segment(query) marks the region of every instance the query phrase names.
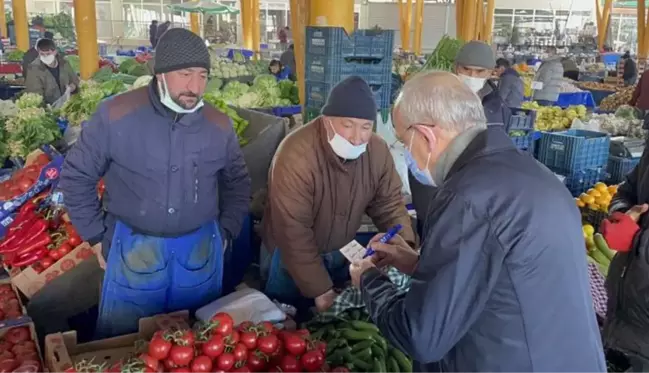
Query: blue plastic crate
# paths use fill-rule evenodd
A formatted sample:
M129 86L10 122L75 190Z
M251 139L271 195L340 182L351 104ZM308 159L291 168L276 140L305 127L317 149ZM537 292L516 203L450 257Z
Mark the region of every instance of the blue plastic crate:
M520 136L510 136L515 145L519 150L528 151L533 154L534 141L533 136L534 138L534 132L530 130L526 130L527 134Z
M617 184L625 180L626 175L630 173L633 169L640 161L640 157L632 158L625 158L613 156L609 156L607 168L607 184Z
M383 85L392 79L392 58L374 59L366 59L362 60L340 57L341 58L313 55L307 55L306 64L306 80L330 83L336 83L344 79L349 76L360 76L370 84Z
M292 105L294 106L282 107L276 107L272 108L272 111L273 115L280 117L292 116L293 115L300 114L302 111L302 107L299 105Z
M325 104L330 91L336 83L329 83L310 81L305 81L306 91L306 107L309 108L318 109L322 108ZM391 84L383 85L376 85L370 84L370 88L372 89L378 109L390 108L391 92Z
M556 105L565 108L569 106L579 105L583 105L589 108L594 109L596 106L593 96L590 91L582 91L584 92L564 93L560 93L557 100Z
M579 171L596 168L605 167L608 161L610 142L610 138L606 133L582 130L570 130L561 132L542 132L538 152L538 160L548 167L554 172L561 174L570 174Z
M333 27L307 27L306 34L306 56L313 55L334 57L390 58L391 60L394 41L394 30L357 30L349 36L343 28Z
M614 91L596 90L590 90L591 93L596 107L598 107L603 99L615 93Z
M579 171L572 173L562 175L565 176L564 183L570 191L572 195L576 197L593 187L596 183L604 180L606 176L605 168L599 168L597 169L592 169Z
M536 117L536 111L532 110L517 108L510 108L512 114L509 125L509 130L530 130L534 129L534 125Z

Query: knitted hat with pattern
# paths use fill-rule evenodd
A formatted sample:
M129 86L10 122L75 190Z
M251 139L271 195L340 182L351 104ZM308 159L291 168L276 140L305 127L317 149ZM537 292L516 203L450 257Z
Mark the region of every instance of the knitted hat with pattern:
M210 57L209 52L204 42L201 37L188 30L180 28L173 28L166 31L160 38L156 47L155 53L154 72L156 74L166 73L183 69L195 67L200 67L210 70Z

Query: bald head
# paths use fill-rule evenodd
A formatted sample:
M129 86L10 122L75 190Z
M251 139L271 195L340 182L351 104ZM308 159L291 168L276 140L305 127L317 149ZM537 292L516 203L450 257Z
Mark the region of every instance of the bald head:
M395 127L399 126L405 128L417 124L436 126L448 131L458 133L473 127L486 127L486 119L481 101L475 93L454 74L441 71L431 71L418 74L405 83L395 104L393 116Z

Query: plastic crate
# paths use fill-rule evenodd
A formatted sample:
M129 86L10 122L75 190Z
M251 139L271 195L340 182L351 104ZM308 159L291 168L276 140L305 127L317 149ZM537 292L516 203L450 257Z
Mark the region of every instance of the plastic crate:
M536 117L536 111L532 110L517 108L510 108L512 115L510 118L509 126L509 130L533 130Z
M292 105L294 106L282 107L276 107L272 108L272 114L279 117L285 117L294 115L302 113L302 109L301 105Z
M306 124L310 122L314 119L320 115L320 109L310 108L306 108L303 115L303 123Z
M596 231L599 231L599 227L602 221L608 217L608 213L601 211L597 211L589 208L585 207L580 209L583 223L592 225Z
M596 90L590 90L591 93L596 107L598 107L603 99L615 93L614 91Z
M569 174L588 169L605 168L608 162L610 142L610 138L606 133L582 130L569 130L561 132L542 132L538 150L538 160L548 167L554 172L562 174Z
M329 93L335 84L321 82L307 81L305 82L306 89L306 107L311 108L322 108L325 104ZM391 85L377 85L369 84L372 90L379 110L390 107L391 91Z
M606 173L604 168L600 168L596 169L584 170L564 175L565 176L564 183L570 191L573 196L576 197L594 186L597 182L602 181L606 177Z
M394 30L357 30L349 36L343 28L333 27L307 27L306 34L306 55L334 57L353 57L376 58L392 58L394 38Z
M528 151L533 154L534 148L534 138L533 140L534 135L533 131L527 129L528 133L526 135L520 136L510 136L515 145L518 150Z
M593 96L590 91L582 91L584 92L564 93L560 93L557 100L556 105L565 108L569 106L582 105L586 106L588 108L594 109L596 106Z
M617 184L624 181L626 175L630 173L633 169L640 161L640 157L634 158L625 158L613 156L609 156L607 168L607 184Z
M391 83L392 75L391 71L392 67L392 58L372 59L356 59L340 57L341 58L313 55L307 55L305 76L307 81L315 81L329 83L336 83L350 76L360 76L370 84L383 85Z

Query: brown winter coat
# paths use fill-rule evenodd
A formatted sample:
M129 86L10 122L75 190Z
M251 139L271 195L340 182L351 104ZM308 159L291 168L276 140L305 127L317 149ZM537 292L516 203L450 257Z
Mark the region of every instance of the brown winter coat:
M325 253L340 249L354 238L364 214L370 216L378 229L383 232L397 224L403 225L402 237L411 244L415 241L410 218L407 212L401 192L402 185L387 145L379 136L373 134L364 154L356 160L343 162L333 151L328 142L327 132L320 117L295 131L282 142L274 158L269 177L269 193L263 223L264 242L268 250L279 249L283 263L303 295L310 298L317 297L331 288L333 284L319 254Z

